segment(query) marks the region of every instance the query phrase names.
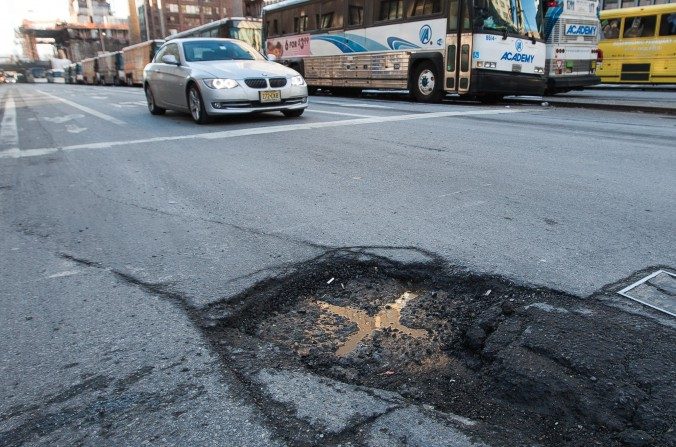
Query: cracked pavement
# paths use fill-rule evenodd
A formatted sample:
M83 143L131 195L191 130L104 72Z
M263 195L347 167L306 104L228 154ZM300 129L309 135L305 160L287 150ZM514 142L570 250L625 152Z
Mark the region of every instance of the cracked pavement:
M435 256L459 271L499 274L514 282L558 289L585 298L651 266L676 266L673 235L674 123L660 116L533 108L515 114L466 116L239 137L225 140L164 142L0 160L0 445L210 445L273 446L277 445L478 446L488 442L473 436L481 422L425 406L392 392L348 384L307 371L299 364L276 358L275 347L253 338L222 345L232 364L228 364L202 330L225 316L217 306L260 284L294 272L298 264L347 247L404 262L428 261ZM73 112L40 94L39 89L103 111L101 95L110 103L125 103L143 97L138 89L73 86L11 86L16 103L20 150L279 125L289 122L275 115L232 119L198 130L184 114L151 117L141 105L114 111L127 125L122 129L90 116L70 116L68 123L52 119ZM336 119L330 112L370 114L381 116L451 110L480 112L485 106L447 103L435 106L369 99L383 109L360 107L365 100L319 98L300 122L318 123ZM673 329L670 319L621 299L605 295L604 303ZM499 427L483 427L494 432L493 445L519 445L519 435ZM70 135L64 126L72 122L88 131ZM9 89L0 90L0 112ZM605 143L589 150L590 140ZM533 137L523 143L525 128ZM281 366L270 368L271 357Z

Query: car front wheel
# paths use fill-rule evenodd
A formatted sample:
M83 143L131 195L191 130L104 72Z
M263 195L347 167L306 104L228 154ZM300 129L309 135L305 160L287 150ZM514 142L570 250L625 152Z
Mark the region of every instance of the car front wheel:
M206 124L212 121L212 117L209 116L206 111L204 105L199 89L195 85L191 85L188 92L188 103L191 115L194 121L199 124Z
M155 102L154 96L150 87L148 84L145 88L145 92L149 111L152 115L163 115L166 111L166 109L157 106Z

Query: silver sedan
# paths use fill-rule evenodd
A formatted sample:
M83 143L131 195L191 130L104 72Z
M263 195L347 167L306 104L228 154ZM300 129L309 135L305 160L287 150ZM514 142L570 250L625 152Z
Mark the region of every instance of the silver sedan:
M202 124L209 122L217 115L280 111L287 117L299 117L307 106L307 86L302 76L292 69L266 59L252 47L238 40L209 38L173 39L164 44L144 70L144 87L150 114L161 115L168 109L190 112L195 122Z

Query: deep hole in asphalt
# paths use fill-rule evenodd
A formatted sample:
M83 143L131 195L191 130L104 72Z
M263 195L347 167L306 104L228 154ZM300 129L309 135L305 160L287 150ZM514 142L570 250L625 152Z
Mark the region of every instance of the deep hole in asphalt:
M479 421L483 427L501 427L518 434L519 444L554 446L602 445L675 445L676 404L674 399L676 360L672 350L676 343L675 331L648 318L612 308L593 298L584 299L549 289L523 286L496 276L477 275L450 267L442 261L404 263L373 255L339 250L293 268L291 273L263 281L236 298L218 303L202 312L203 328L215 347L227 357L226 349L251 350L248 339L273 344L280 353L269 367L280 367L280 357L322 376L352 384L394 391L412 402L432 405L435 409ZM473 433L491 444L491 432Z

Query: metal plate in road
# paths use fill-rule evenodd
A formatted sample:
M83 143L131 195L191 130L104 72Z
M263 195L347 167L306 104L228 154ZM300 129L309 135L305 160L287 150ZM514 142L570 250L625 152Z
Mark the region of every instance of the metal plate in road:
M659 270L617 292L621 295L670 315L676 317L676 274L663 270Z

